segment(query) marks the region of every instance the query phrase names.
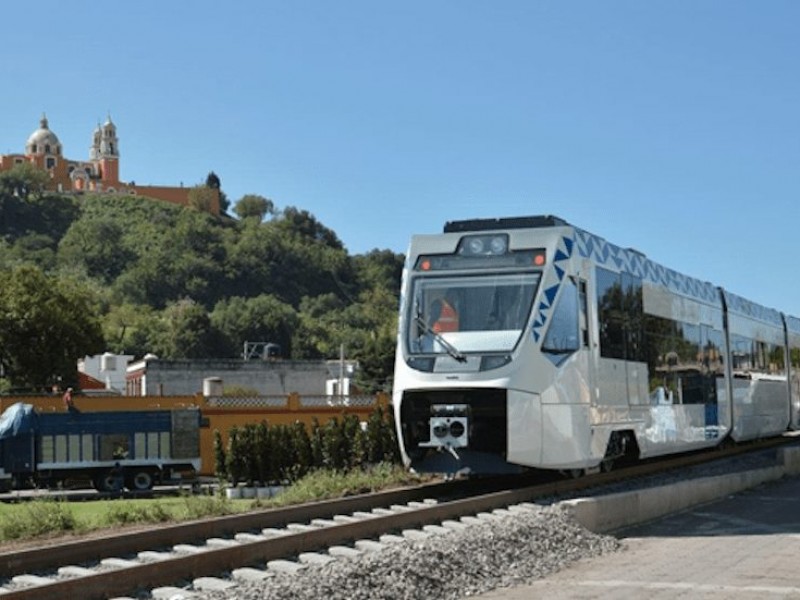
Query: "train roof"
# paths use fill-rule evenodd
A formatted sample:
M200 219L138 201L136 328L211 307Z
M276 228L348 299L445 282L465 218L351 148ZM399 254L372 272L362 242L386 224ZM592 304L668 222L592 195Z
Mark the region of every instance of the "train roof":
M626 272L651 282L665 287L676 293L715 305L720 305L720 288L711 283L683 274L651 260L638 250L620 247L596 235L574 226L564 219L554 215L535 215L531 216L473 219L445 222L443 233L456 233L561 227L571 227L574 231L574 236L564 242L564 251L568 257L574 251L604 267ZM729 311L772 324L780 324L782 314L774 309L762 306L723 289ZM788 331L800 333L800 319L786 315Z
M560 246L562 256L569 257L575 252L601 266L617 271L623 271L665 287L676 293L716 305L720 304L719 290L713 284L685 275L661 265L647 258L642 252L629 248L623 248L609 242L603 238L572 225L561 217L551 215L478 219L446 222L443 233L459 233L480 231L564 227L570 227L574 233L568 235Z
M562 226L570 226L569 223L559 217L551 215L541 215L537 216L475 219L445 222L443 233L450 233L494 230L540 228Z

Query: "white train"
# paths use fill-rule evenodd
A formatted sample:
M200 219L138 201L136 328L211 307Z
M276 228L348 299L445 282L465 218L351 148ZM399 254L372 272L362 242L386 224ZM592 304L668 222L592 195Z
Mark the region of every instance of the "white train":
M413 236L403 276L393 401L404 463L417 471L491 473L514 472L526 467L581 472L611 466L615 460L642 458L708 448L728 439L738 442L777 435L800 425L800 320L751 302L714 285L667 269L634 250L621 248L552 216L450 221L440 235Z

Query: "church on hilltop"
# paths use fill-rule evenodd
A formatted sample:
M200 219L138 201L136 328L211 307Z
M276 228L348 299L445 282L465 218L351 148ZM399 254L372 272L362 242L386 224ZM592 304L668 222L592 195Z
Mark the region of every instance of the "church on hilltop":
M130 182L122 182L119 178L119 145L116 128L109 115L105 122L94 130L88 160L65 159L60 139L49 127L48 119L43 114L38 128L29 137L25 146L25 153L0 155L0 172L12 170L14 166L28 162L50 174L49 190L62 193L88 193L123 194L150 198L184 206L189 206L189 194L192 188L159 186L143 186ZM213 188L208 211L215 215L220 214L219 190Z

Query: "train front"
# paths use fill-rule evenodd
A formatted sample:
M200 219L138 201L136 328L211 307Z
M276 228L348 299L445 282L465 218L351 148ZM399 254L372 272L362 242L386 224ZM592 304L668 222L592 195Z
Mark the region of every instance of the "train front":
M419 472L505 473L521 470L509 456L509 436L516 436L515 444L531 436L532 421L527 413L531 392L536 378L536 352L529 324L549 252L547 239L556 237L542 230L471 231L468 226L449 233L413 237L403 277L393 401L404 464Z

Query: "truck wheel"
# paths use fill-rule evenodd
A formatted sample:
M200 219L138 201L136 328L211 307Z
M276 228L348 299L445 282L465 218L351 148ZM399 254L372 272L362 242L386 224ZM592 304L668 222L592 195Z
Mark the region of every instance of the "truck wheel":
M152 473L148 471L137 471L126 478L126 487L132 491L144 491L152 489L154 482Z
M117 492L121 490L123 486L123 480L120 474L111 471L103 473L96 476L94 480L94 488L101 492Z

